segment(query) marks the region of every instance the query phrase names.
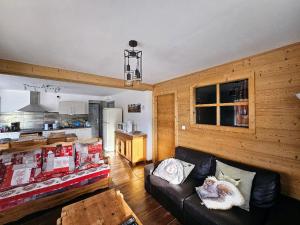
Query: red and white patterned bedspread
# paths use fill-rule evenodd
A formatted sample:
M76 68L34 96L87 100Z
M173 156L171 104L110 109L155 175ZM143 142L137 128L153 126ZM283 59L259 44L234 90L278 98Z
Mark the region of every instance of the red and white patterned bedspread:
M79 171L63 176L64 177L53 178L40 182L36 183L32 183L25 186L13 188L6 191L0 192L0 212L32 200L40 199L40 198L63 192L70 189L83 186L89 184L93 183L102 179L109 177L110 167L106 164L102 164L97 167Z

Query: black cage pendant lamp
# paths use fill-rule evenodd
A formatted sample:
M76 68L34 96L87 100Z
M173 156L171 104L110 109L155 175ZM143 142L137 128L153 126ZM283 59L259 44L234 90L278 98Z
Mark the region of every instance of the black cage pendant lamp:
M137 41L133 40L129 40L129 45L132 49L129 50L127 49L124 50L124 76L125 86L133 86L135 82L137 84L138 84L142 82L142 51L136 50L133 48L137 47Z

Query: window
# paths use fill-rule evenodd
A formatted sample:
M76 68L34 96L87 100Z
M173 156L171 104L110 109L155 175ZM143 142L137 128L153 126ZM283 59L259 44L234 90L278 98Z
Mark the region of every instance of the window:
M246 132L254 128L254 111L252 108L254 105L253 101L248 101L253 99L254 90L253 85L253 77L250 76L234 80L216 82L215 84L199 85L193 86L191 92L192 96L191 113L191 125L202 128L222 129L236 131L245 130Z

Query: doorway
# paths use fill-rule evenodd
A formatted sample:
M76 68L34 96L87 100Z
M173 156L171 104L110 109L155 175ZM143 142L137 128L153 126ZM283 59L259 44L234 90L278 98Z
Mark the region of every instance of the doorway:
M172 92L172 94L168 94L162 95L157 96L157 160L162 160L168 158L173 157L175 153L175 100L175 96Z

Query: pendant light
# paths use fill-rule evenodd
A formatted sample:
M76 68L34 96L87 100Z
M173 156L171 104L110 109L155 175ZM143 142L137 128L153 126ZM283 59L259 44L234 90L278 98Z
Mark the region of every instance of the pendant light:
M133 86L134 84L138 84L142 82L142 51L136 50L133 48L137 47L137 41L133 40L129 40L129 46L133 49L125 49L124 52L124 82L125 86Z

